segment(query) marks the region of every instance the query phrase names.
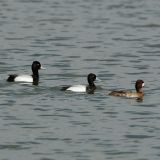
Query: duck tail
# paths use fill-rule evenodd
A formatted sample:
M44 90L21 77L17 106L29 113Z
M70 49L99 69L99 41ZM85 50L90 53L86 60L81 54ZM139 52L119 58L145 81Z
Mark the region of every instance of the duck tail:
M9 75L9 77L7 79L8 82L13 82L14 80L17 76L16 74L12 74L14 75Z

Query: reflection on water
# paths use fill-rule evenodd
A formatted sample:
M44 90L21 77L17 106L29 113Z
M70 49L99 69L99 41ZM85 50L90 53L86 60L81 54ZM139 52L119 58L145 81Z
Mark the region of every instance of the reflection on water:
M46 160L60 159L69 160L76 159L80 160L107 159L139 160L146 159L159 159L159 121L160 117L159 112L159 72L159 62L160 58L159 53L160 46L159 41L159 10L160 4L158 0L151 1L139 0L99 1L85 0L79 1L69 0L65 1L49 0L44 1L40 0L25 0L3 1L0 1L0 53L1 57L0 62L0 86L1 90L0 115L1 119L0 124L0 159L35 159ZM40 72L40 82L38 86L22 84L6 83L7 74L16 73L23 73L30 74L30 64L35 60L40 61L47 70ZM96 83L98 88L94 94L64 92L60 91L60 86L74 84L86 84L86 76L91 72L96 74L103 81ZM143 100L108 96L109 92L114 89L127 89L134 90L134 84L137 79L143 79L146 83L144 90L145 95Z

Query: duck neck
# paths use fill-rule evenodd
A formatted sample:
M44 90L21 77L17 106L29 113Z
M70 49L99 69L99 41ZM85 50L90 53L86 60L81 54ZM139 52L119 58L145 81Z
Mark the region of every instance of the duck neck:
M33 83L34 85L38 85L39 79L39 75L38 70L34 71L36 70L32 70L33 74L32 76L33 78Z
M95 86L94 82L92 82L88 81L90 87L91 85L91 87Z
M39 77L39 75L38 70L34 70L32 69L33 76Z
M87 93L89 94L93 94L96 88L95 84L92 82L93 83L89 83L89 85L87 87Z
M137 93L142 93L143 92L142 88L136 88Z

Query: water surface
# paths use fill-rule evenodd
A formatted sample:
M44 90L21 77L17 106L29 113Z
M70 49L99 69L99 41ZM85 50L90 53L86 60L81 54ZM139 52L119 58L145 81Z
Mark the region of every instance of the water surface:
M133 1L129 0L101 0L97 1L91 0L82 0L78 1L74 0L5 0L0 0L0 65L0 93L1 97L0 108L0 159L5 160L58 160L109 160L142 160L159 159L160 140L160 128L159 124L160 116L160 104L159 99L160 93L159 89L160 69L159 60L160 62L160 31L159 14L160 2L157 0L137 0ZM37 60L48 69L40 71L40 82L38 86L33 86L29 84L6 83L7 75L13 73L22 73L31 74L30 67L33 60ZM97 83L98 88L94 94L74 93L60 91L60 86L67 84L86 84L86 76L91 72L95 73L102 81ZM142 102L132 99L108 96L109 91L116 89L129 89L134 90L134 84L137 79L143 79L145 83L145 96Z

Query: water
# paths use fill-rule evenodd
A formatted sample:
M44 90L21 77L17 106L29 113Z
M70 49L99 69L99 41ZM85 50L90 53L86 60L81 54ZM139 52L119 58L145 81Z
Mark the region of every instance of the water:
M159 0L106 0L101 0L97 1L91 0L22 0L0 0L0 7L0 91L1 100L0 103L0 160L7 160L76 160L141 160L160 159L159 148L160 150L160 110L159 105L160 87L160 67L159 63L160 59L160 24L159 20L160 14L160 4ZM33 60L39 60L46 69L40 71L40 82L39 86L34 86L27 84L15 84L6 82L7 75L11 73L25 73L30 74L30 66ZM93 72L103 81L97 83L99 89L92 95L77 93L64 92L60 91L60 86L66 84L85 84L87 74ZM134 84L137 79L143 79L145 83L145 96L143 101L138 101L134 99L130 99L108 96L109 91L118 88L134 89Z

